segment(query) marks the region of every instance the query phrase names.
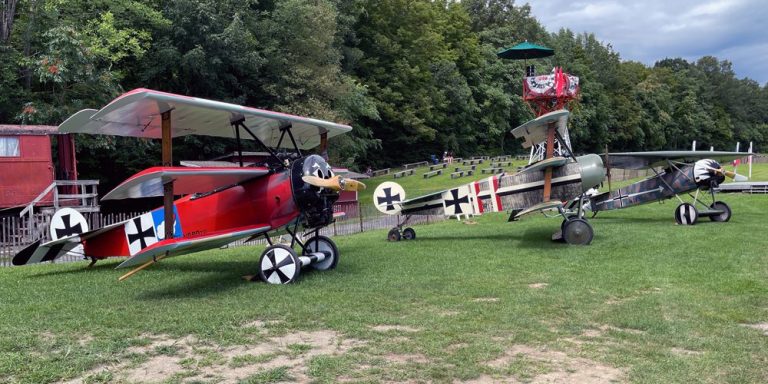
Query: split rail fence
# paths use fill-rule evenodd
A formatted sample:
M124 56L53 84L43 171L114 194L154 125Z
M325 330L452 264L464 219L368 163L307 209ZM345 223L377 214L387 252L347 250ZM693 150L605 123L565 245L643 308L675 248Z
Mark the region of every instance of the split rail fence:
M38 240L50 241L49 227L51 214L35 213L30 220L29 216L19 217L0 217L0 267L12 265L11 258L20 250ZM320 230L320 234L331 237L354 234L372 230L387 229L397 226L404 218L399 215L386 215L381 213L372 206L362 206L355 204L346 205L340 204L333 207L336 212L345 212L345 216L337 219L334 223ZM84 214L91 230L127 220L142 213L130 213L108 214L97 212ZM442 215L431 215L429 216L413 216L407 224L425 224L445 220ZM247 242L243 238L224 247L235 247L253 245L263 246L267 241L263 237ZM280 231L270 233L273 242L290 241L287 233ZM82 256L72 254L63 256L54 262L58 263L84 260ZM383 234L382 240L386 239Z

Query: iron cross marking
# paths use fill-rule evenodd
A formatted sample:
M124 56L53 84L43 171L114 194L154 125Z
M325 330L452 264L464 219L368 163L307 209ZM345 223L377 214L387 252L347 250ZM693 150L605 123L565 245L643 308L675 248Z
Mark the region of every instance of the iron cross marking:
M384 188L384 197L377 197L377 204L379 205L383 204L387 204L386 209L387 211L394 210L393 202L400 201L401 199L399 193L393 196L392 193L392 188Z
M68 236L82 233L83 231L82 227L80 223L73 227L70 219L71 215L67 214L61 216L62 220L64 224L64 228L56 228L55 230L58 238L62 238Z
M138 217L133 220L138 232L134 234L127 234L129 244L133 244L136 240L140 242L140 248L143 249L147 247L147 242L146 244L145 238L152 237L155 235L153 226L143 230L141 226L141 219L142 218Z
M458 197L459 193L458 189L454 189L450 191L453 197L453 200L445 200L446 209L449 206L454 206L454 214L462 214L463 212L461 208L462 203L466 204L469 203L469 197L466 195L460 198Z

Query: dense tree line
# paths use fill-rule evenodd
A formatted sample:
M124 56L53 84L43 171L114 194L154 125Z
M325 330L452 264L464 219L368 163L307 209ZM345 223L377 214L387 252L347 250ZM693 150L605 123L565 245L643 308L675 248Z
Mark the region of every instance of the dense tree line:
M704 148L732 149L735 143L754 141L759 150L768 144L768 88L752 80L736 78L729 62L706 56L694 62L676 58L662 60L651 67L621 60L619 53L590 33L577 34L567 29L548 34L527 7L510 0L171 0L2 0L0 11L0 123L57 124L81 108L98 108L125 90L144 87L349 123L355 128L352 134L333 140L331 153L334 163L358 167L391 165L420 159L449 150L459 155L520 152L508 131L533 116L521 98L524 63L497 59L499 49L527 40L554 48L556 56L535 61L540 73L557 64L581 78L581 98L572 105L571 133L576 151L680 149L688 147L694 138ZM159 158L157 142L103 137L78 137L80 170L86 176L114 182ZM189 137L176 143L177 158L207 158L233 148L231 141ZM121 172L105 172L101 165L109 158Z

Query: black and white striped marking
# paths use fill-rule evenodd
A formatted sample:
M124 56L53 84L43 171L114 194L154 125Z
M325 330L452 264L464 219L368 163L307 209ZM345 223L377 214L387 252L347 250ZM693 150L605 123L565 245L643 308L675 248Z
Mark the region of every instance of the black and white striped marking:
M301 262L294 251L290 248L284 245L277 244L269 247L262 253L259 263L259 274L263 281L272 284L286 284L294 282L298 278L301 267Z
M698 215L698 212L695 207L691 204L687 203L683 203L678 206L675 211L675 218L676 222L680 225L692 225L696 223Z

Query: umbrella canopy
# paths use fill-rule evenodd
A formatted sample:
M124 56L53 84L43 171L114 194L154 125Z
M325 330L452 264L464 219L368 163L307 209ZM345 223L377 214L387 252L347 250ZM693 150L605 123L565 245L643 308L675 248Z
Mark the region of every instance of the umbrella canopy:
M554 50L549 48L534 44L524 41L526 42L521 43L510 48L507 48L497 52L497 56L503 59L522 60L547 57L554 55Z

